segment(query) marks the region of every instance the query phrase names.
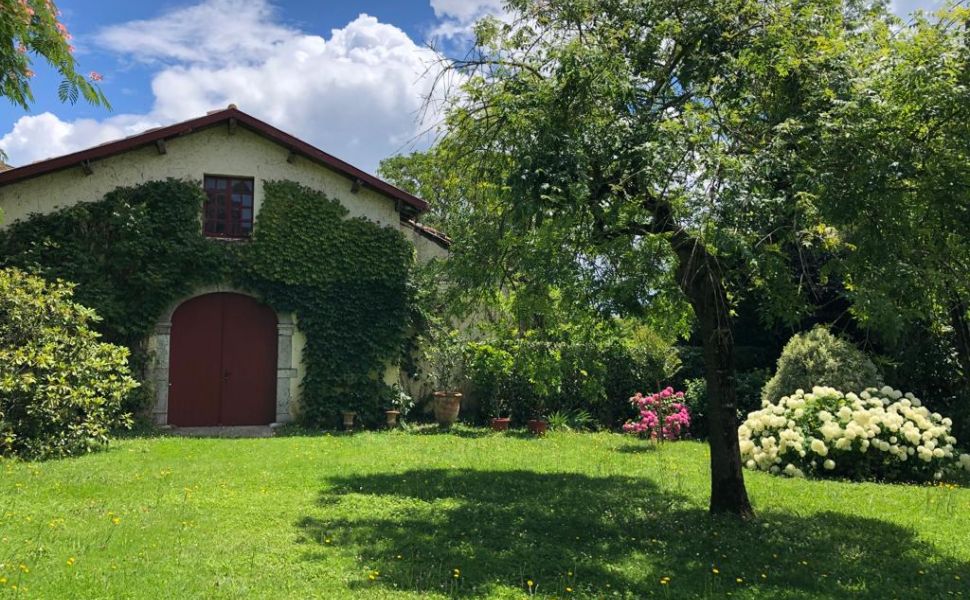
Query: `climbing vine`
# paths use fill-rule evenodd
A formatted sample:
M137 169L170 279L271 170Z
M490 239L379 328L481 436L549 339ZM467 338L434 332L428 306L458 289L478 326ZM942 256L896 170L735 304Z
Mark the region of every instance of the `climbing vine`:
M336 426L339 410L356 410L364 421L376 424L389 390L383 382L383 369L399 358L408 330L411 292L408 283L414 251L401 233L363 218L349 218L346 208L322 193L289 181L265 182L265 197L249 243L227 243L203 238L200 229L201 207L205 197L198 183L171 179L115 189L99 201L78 203L67 208L14 223L0 233L0 266L17 266L52 280L59 278L76 283L75 301L94 309L104 319L97 325L105 340L130 347L136 373L147 365L144 343L164 309L203 286L227 282L255 293L278 311L295 311L300 329L307 337L302 359L305 370L299 415L308 426ZM144 393L128 399L129 411L147 410L150 400Z
M200 208L205 196L197 184L170 179L114 189L99 201L78 203L63 209L15 222L0 232L0 263L4 266L16 266L50 280L61 279L76 283L74 300L84 306L94 309L102 319L96 326L106 341L130 348L133 372L143 375L147 360L144 343L162 312L172 303L206 283L223 280L228 272L227 255L218 245L209 243L199 233ZM137 414L150 407L150 390L143 386L127 399L126 409Z
M251 243L240 247L244 278L241 283L256 291L278 310L293 311L308 340L302 354L306 370L303 385L300 417L310 425L334 424L340 410L356 410L364 422L377 423L389 391L383 381L384 367L399 357L410 313L408 278L414 250L397 230L379 226L364 218L348 218L347 208L320 192L289 181L264 182L264 196Z

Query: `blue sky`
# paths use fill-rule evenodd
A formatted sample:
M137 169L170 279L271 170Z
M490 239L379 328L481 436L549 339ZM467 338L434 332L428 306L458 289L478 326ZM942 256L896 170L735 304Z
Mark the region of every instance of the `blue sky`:
M0 114L0 144L14 166L55 156L162 125L190 118L234 102L242 109L364 169L373 171L381 158L427 144L425 132L439 116L421 109L431 84L427 71L438 56L427 47L456 47L476 18L501 11L502 0L351 0L295 1L273 0L188 0L176 2L117 0L62 0L58 2L83 72L96 71L104 75L103 88L112 105L112 111L83 104L60 104L56 99L57 77L39 63L35 67L35 102L27 113L8 103ZM893 8L900 14L939 6L938 0L897 0Z

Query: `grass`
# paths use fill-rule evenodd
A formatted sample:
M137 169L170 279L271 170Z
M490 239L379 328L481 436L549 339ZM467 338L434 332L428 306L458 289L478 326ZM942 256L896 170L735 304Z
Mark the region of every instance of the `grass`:
M108 452L72 459L33 464L0 461L0 598L288 598L529 597L686 598L970 598L970 490L965 488L796 481L748 472L748 487L760 517L749 525L706 515L707 447L699 443L652 444L613 434L553 434L544 439L460 429L450 434L367 433L351 436L298 436L258 439L135 438L118 441Z

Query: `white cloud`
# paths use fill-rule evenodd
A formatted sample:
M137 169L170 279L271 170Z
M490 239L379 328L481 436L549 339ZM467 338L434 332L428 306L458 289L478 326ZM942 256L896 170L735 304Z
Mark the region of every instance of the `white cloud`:
M272 51L274 45L300 33L275 23L273 7L262 1L250 2L239 0L210 0L197 5L170 11L155 19L134 21L105 28L96 35L98 44L142 61L169 60L221 64L258 60Z
M470 37L474 23L485 16L494 16L501 20L509 17L504 8L504 0L430 0L431 6L439 22L432 30L432 38L457 39Z
M891 3L892 10L900 17L907 18L916 10L922 10L928 12L932 12L945 7L947 3L945 0L893 0Z
M131 135L161 124L148 118L135 115L121 115L100 121L92 119L80 119L68 122L49 112L39 114L21 117L14 124L10 132L0 138L0 147L9 155L11 164L18 165L53 156L63 155L74 151Z
M153 108L145 115L120 115L101 120L64 121L49 113L20 118L0 142L15 165L69 152L133 133L134 128L146 128L199 116L234 102L239 108L364 169L374 171L380 159L405 149L438 117L430 114L421 121L423 103L434 82L428 70L439 58L436 53L415 43L400 29L363 14L326 38L286 28L273 20L274 14L266 0L244 2L235 0L207 0L201 4L169 12L157 18L109 27L99 34L98 42L132 59L158 66L152 80ZM226 35L211 37L214 23L232 24Z
M459 21L468 22L482 17L488 14L498 14L503 12L503 0L430 0L431 6L436 16L440 19L454 19Z

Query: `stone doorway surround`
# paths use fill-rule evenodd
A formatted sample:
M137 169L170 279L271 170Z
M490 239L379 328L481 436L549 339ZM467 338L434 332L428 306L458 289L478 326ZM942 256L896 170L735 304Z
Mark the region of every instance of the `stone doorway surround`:
M190 299L211 293L224 292L244 295L260 300L256 295L229 286L219 285L203 288L173 303L165 310L156 323L154 332L149 342L150 356L147 382L154 387L154 405L152 409L152 422L163 426L168 424L168 402L169 398L172 316L179 305ZM277 426L292 421L291 398L291 383L297 376L298 371L293 362L293 340L295 329L295 322L292 314L277 312L277 342L276 417L271 426Z

